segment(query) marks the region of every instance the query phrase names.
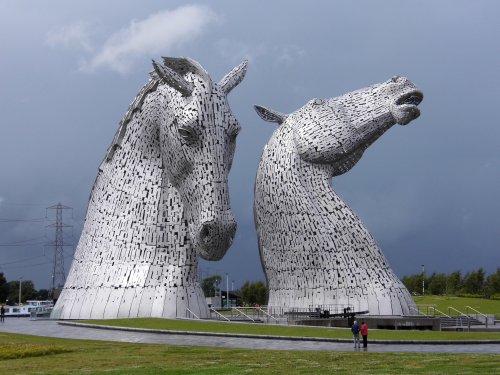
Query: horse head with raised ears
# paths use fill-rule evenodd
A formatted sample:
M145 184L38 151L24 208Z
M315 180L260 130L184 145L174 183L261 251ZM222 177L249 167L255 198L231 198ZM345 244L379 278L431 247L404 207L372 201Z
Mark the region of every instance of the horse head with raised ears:
M198 62L188 58L164 58L161 63L153 62L154 69L149 80L136 96L122 120L99 171L91 192L84 226L67 280L52 315L63 319L135 317L185 317L189 313L201 317L209 317L209 311L197 278L198 255L207 260L217 260L223 257L230 246L236 230L236 223L230 208L228 189L228 175L234 155L236 137L240 128L228 105L227 94L244 79L247 66L246 60L231 71L220 81L215 84Z
M243 80L247 67L247 60L241 63L217 83L213 82L206 71L195 61L189 58L163 58L163 65L153 61L154 71L152 75L166 85L157 87L160 94L157 99L162 101L158 114L160 147L164 170L169 182L175 187L181 198L192 244L197 254L207 260L218 260L222 258L231 244L236 230L236 222L230 208L228 185L228 176L234 156L236 138L240 130L240 125L232 113L227 100L227 94Z

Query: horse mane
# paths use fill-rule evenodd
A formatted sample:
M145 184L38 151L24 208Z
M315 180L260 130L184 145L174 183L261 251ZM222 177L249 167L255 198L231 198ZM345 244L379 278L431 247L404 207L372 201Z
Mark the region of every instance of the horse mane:
M121 143L126 132L127 126L135 112L140 111L147 95L155 91L158 87L162 80L159 76L157 72L154 70L149 73L150 77L149 81L143 86L130 105L121 121L113 139L106 153L103 163L111 161L117 148L121 147ZM196 61L187 57L182 57L178 58L172 57L162 57L165 66L173 70L182 76L191 73L195 74L202 78L204 82L209 85L209 90L211 90L212 81L206 70ZM102 162L99 169L102 170Z
M121 143L126 132L128 123L130 122L135 112L140 111L147 95L152 92L156 91L160 81L159 80L158 76L154 77L152 71L152 77L141 89L132 102L129 106L127 111L121 121L113 139L106 153L103 163L111 161L115 152L117 148L121 147ZM98 170L102 170L102 163L101 165Z

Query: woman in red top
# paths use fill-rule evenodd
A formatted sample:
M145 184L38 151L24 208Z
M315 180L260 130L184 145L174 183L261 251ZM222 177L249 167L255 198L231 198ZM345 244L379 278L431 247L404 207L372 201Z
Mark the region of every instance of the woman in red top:
M363 340L363 347L366 348L367 348L367 344L368 330L368 326L363 320L362 322L361 329L361 333Z

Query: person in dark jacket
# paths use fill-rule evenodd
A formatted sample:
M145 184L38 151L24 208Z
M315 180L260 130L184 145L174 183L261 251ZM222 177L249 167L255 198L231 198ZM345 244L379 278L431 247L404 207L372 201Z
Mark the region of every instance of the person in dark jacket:
M354 348L360 348L359 336L360 328L357 322L358 321L354 321L353 326L352 324L351 330L353 335L354 341Z

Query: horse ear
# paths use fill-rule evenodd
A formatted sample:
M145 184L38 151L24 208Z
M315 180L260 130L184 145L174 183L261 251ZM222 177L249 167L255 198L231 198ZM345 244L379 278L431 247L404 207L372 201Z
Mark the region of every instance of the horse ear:
M180 92L182 96L186 97L191 95L194 88L194 85L190 82L186 81L182 76L167 66L162 65L157 63L153 60L153 64L154 70L160 79L171 87Z
M254 108L259 116L265 121L278 123L280 125L285 121L288 116L288 115L275 111L259 105L254 105Z
M226 95L235 87L242 81L245 76L247 70L248 62L249 61L245 60L240 64L234 68L220 80L219 85L222 90Z

